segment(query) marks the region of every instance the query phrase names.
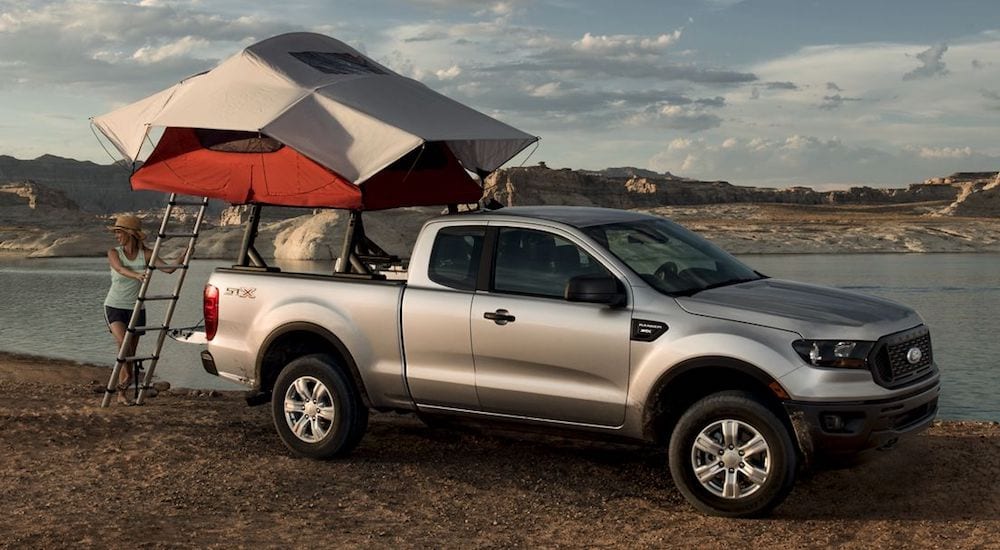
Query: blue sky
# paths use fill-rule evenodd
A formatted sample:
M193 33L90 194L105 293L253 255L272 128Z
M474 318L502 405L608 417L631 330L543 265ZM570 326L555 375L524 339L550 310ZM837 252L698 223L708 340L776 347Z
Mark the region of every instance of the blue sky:
M723 179L738 184L832 188L854 185L899 186L959 170L1000 170L1000 2L733 0L640 1L496 0L378 0L265 2L188 0L0 2L0 153L31 159L45 153L106 163L111 161L90 131L87 118L131 102L209 68L248 44L282 32L308 30L337 37L403 74L542 138L537 150L512 162L589 169L629 165L703 179Z

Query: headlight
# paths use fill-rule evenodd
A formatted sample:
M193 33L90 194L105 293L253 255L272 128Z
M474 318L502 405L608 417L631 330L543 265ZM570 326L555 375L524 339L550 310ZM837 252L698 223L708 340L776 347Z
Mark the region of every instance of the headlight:
M868 368L866 357L874 346L874 342L826 340L796 340L792 345L795 350L806 362L818 367L863 368Z

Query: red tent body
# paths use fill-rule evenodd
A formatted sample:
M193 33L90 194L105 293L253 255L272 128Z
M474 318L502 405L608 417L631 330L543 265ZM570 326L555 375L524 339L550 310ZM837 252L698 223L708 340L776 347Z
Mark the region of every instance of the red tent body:
M150 157L132 176L132 188L217 198L233 204L261 204L312 207L327 207L357 210L375 210L406 206L418 206L477 202L483 191L446 146L432 142L395 162L358 186L291 148L268 138L244 132L224 132L171 127L166 129Z

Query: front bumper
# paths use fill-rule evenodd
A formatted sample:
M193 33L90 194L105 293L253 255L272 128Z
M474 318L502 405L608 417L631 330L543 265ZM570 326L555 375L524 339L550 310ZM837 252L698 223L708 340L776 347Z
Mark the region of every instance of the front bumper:
M807 457L847 457L870 449L891 447L902 437L916 433L928 427L936 416L941 383L936 378L931 385L924 385L912 392L896 398L874 401L821 403L788 401L784 403L796 433L800 448Z

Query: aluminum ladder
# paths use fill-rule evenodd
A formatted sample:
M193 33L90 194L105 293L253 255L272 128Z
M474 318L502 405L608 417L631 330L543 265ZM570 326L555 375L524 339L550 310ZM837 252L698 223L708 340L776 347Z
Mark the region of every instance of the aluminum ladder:
M208 197L194 198L178 198L176 193L171 193L169 198L151 255L146 259L145 274L111 375L102 400L101 407L108 407L112 398L117 392L120 371L127 363L132 362L134 367L140 361L149 361L142 384L138 385L138 368L133 374L133 383L137 386L138 392L135 403L141 405L150 386L166 336L172 330L179 331L195 329L200 327L187 327L171 329L170 324L188 269L208 203ZM156 266L149 263L158 257L163 242L175 238L187 238L187 245L180 263L175 265ZM158 295L147 294L154 271L163 271L168 270L181 270L171 294ZM193 228L188 232L168 231L176 206L198 206ZM145 303L154 301L166 301L167 305L162 325L137 326L139 315ZM138 349L131 355L126 355L137 337L137 332L158 333L153 352L148 355L138 355Z

